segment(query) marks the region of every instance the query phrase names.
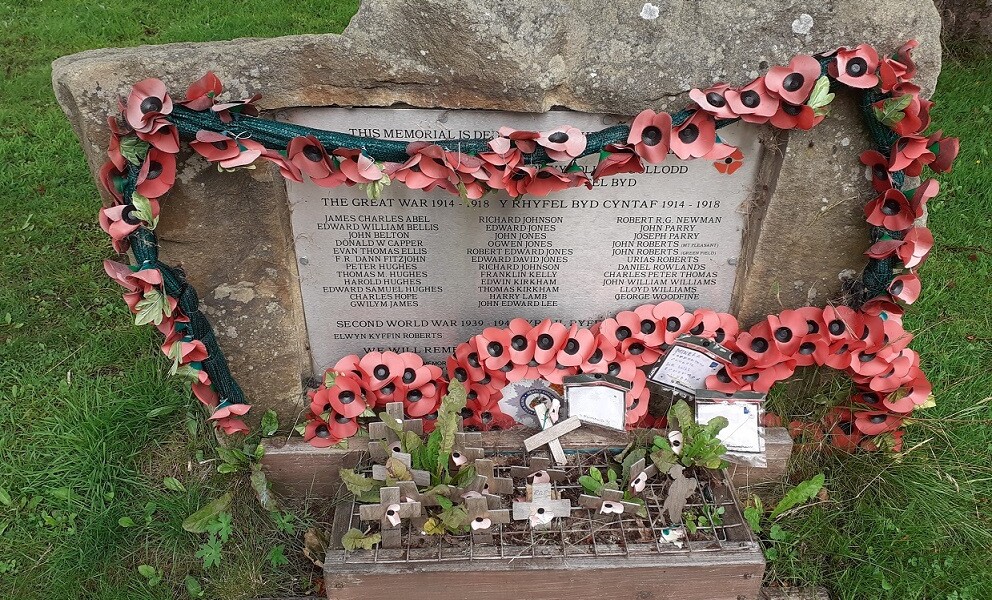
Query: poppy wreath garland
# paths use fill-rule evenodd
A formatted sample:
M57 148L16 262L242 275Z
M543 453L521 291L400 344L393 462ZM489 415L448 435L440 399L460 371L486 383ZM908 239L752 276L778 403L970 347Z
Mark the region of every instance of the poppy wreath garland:
M905 177L950 170L959 140L926 133L931 105L912 81L917 71L909 53L918 44L911 40L887 58L865 44L816 56L799 55L739 88L723 84L689 92L694 106L674 114L644 110L631 122L588 134L567 125L542 133L501 128L497 137L426 144L358 137L257 118L256 97L221 102L222 82L211 72L190 86L183 101L174 103L162 81L150 78L136 84L108 122L111 134L107 161L100 171L101 182L114 201L100 211L100 222L118 253L133 252L134 267L106 260L105 271L125 288L125 299L138 324L152 323L166 336L161 350L174 361L171 371L189 377L195 396L212 412L211 418L226 434L248 430L240 417L249 410L183 271L159 262L155 232L161 200L174 184L180 139L222 171L253 167L259 159L274 163L285 178L302 183L304 174L318 186L360 185L375 199L392 181L426 191L441 188L471 201L494 189L515 196L542 196L620 173L640 173L674 153L679 159L711 159L718 171L731 175L744 158L740 150L722 141L717 130L738 121L806 131L825 119L835 90L845 87L861 91L861 108L876 148L860 155L878 195L864 207L873 240L862 281L848 290L849 306L807 307L771 315L744 332L732 315L701 309L690 312L674 301L640 306L585 329L549 321L534 324L515 318L506 329L489 328L459 346L442 371L414 354L385 352L345 357L329 370L312 398L304 436L314 446L328 447L358 432L358 416L389 401L403 400L408 416L424 418L427 429L451 378L466 385L470 400L464 414L467 427L483 430L512 426L512 419L498 410L501 389L509 382L540 377L559 384L564 376L579 372L610 373L635 383L628 397L628 426L652 426L641 367L653 363L683 332L712 338L734 351L732 364L707 381L707 388L728 392L751 390L764 392L802 366L824 365L848 372L859 389L847 406L833 408L822 423L792 425L845 449L900 448L903 419L930 398L930 387L902 325L903 303L913 303L921 290L916 271L934 244L928 228L913 225L940 187L933 179L904 192ZM590 176L576 164L577 158L597 153L600 160Z

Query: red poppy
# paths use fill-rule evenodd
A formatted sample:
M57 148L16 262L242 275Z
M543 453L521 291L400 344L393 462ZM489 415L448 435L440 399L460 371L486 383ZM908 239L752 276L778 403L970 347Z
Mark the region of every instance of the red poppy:
M644 344L650 347L657 348L664 344L666 335L665 328L657 319L654 314L655 305L647 304L636 307L633 311L637 317L638 321L633 330L633 337L644 342Z
M951 172L952 164L959 152L959 138L942 138L942 131L938 131L930 136L927 141L929 149L936 157L929 165L930 169L937 172Z
M525 165L519 165L505 171L502 182L503 188L512 197L519 197L525 194L534 180L537 171L536 167Z
M644 173L644 166L640 157L629 144L607 144L600 156L600 161L594 171L592 177L596 180L613 175L628 173Z
M735 149L731 155L722 160L714 162L713 164L717 171L721 173L731 175L743 165L744 154L739 149Z
M796 351L790 356L790 360L794 360L797 366L811 366L817 364L823 365L823 360L829 352L830 341L824 336L819 334L809 334L803 338Z
M632 337L623 341L620 346L620 355L632 361L636 366L640 367L653 364L660 358L661 354L657 348L649 346L646 342L636 337Z
M902 240L894 239L881 240L873 245L866 254L873 258L880 259L897 254L905 268L913 268L923 263L934 244L934 237L927 227L913 227L907 231Z
M918 298L922 289L921 282L918 276L914 273L906 273L895 277L888 287L889 294L907 304L913 304Z
M508 127L503 127L498 130L500 136L490 141L489 146L496 152L503 155L511 149L511 144L525 154L529 154L534 152L537 146L536 140L542 135L539 132L515 130Z
M484 353L484 349L479 349L476 344L475 337L468 342L460 344L456 347L456 351L454 357L456 361L456 366L452 372L449 361L449 376L453 377L462 382L470 381L477 382L483 379L487 375L480 356L480 351Z
M819 61L808 55L797 55L791 59L788 67L778 66L771 67L764 77L764 83L769 92L776 95L784 101L796 105L803 105L808 99L817 80L821 74L821 67Z
M593 180L584 172L582 168L577 165L573 164L564 171L564 175L568 180L568 186L571 188L575 188L584 186L591 190L593 187Z
M210 383L209 377L202 369L198 374L198 380L192 383L191 388L193 394L201 404L212 409L219 405L219 396Z
M796 310L786 310L779 314L768 316L766 320L771 334L770 340L782 356L791 356L797 352L800 345L808 332L808 325L804 314Z
M179 151L179 146L178 129L163 119L157 120L151 130L147 132L135 131L135 135L152 146L164 152L174 154Z
M733 119L737 116L730 107L726 98L726 93L730 86L726 84L721 83L705 90L692 89L689 93L690 98L703 110L720 119Z
M693 335L711 338L716 342L721 343L728 339L735 339L739 331L739 325L735 317L727 313L718 313L709 309L697 309L693 314L693 319L688 332Z
M143 222L133 213L136 209L133 204L121 204L101 209L99 215L100 227L111 237L114 249L120 253L126 252L129 245L127 240L128 236L140 227ZM150 199L153 219L158 217L160 212L158 200Z
M335 378L334 385L326 389L326 394L330 407L337 413L347 418L357 417L367 409L359 379L344 375L340 375Z
M475 336L473 342L486 369L493 371L498 370L510 363L510 348L512 336L510 330L494 327L490 327L483 330L482 334Z
M652 310L652 315L659 325L663 326L664 332L664 343L671 345L677 340L677 338L686 332L692 324L694 317L692 313L686 311L683 305L675 301L665 301L656 305Z
M116 115L110 115L108 118L108 127L111 133L107 153L108 157L119 171L125 171L128 163L120 151L120 142L121 138L134 132L124 120L123 125Z
M229 123L233 121L232 114L237 114L251 116L258 116L259 112L254 103L261 98L261 94L256 94L246 99L223 102L215 104L209 108L218 114L218 116L223 123Z
M910 197L909 202L917 219L923 216L925 212L925 206L927 202L938 194L940 189L939 182L933 179L929 179L923 181L917 188L907 191L906 194Z
M817 116L812 107L804 104L800 105L796 105L786 102L782 102L779 107L776 113L770 118L769 122L775 127L779 129L793 129L797 128L805 131L811 129L816 125L823 120L824 116Z
M154 78L148 78L137 83L133 86L128 98L125 114L128 123L136 132L150 133L162 125L161 117L170 114L173 108L173 103L163 82Z
M909 414L918 406L925 404L932 393L932 386L928 380L921 374L921 376L912 380L908 389L904 388L897 390L882 398L882 404L889 410L896 413Z
M216 97L222 93L223 89L222 83L216 75L208 70L204 76L189 86L186 93L186 99L180 104L192 110L198 111L202 111L213 106Z
M726 98L731 109L734 113L746 122L759 124L767 122L779 109L779 100L770 93L765 85L764 79L759 77L739 90L729 88L726 92Z
M505 184L504 180L507 176L507 172L523 162L523 157L521 151L515 148L511 148L505 153L488 152L480 153L477 157L482 161L481 168L485 174L488 186L492 189L505 189Z
M899 48L895 56L881 59L879 66L879 74L882 92L888 92L898 85L913 80L916 74L916 66L911 57L911 51L918 46L917 40L910 40Z
M176 173L176 162L175 155L163 152L155 148L149 148L137 178L136 192L148 198L157 198L169 191L174 184Z
M697 110L680 125L674 129L670 140L671 150L681 159L698 158L704 156L712 150L716 142L715 123L713 117L701 110Z
M123 202L123 195L122 195L124 183L127 175L126 170L118 169L113 161L109 160L100 169L99 176L102 186L114 199L118 203Z
M882 195L875 198L865 206L864 211L868 223L894 231L901 231L910 228L917 216L904 194L895 188L891 188Z
M287 157L281 152L270 149L266 149L261 152L261 158L276 165L280 172L281 176L290 181L299 182L303 181L301 170L293 163L289 161Z
M509 363L501 370L505 374L507 382L515 382L524 380L541 379L543 376L540 370L541 365L535 360L531 360L528 364L517 364Z
M533 179L527 187L527 193L534 196L541 197L547 196L550 193L559 191L570 188L571 180L557 167L549 166L543 168L536 172Z
M497 431L510 429L518 424L507 414L500 412L498 404L485 411L479 413L468 419L463 420L466 428L471 431Z
M888 159L880 153L874 150L870 150L862 153L859 158L860 162L866 165L873 187L877 192L882 193L893 187L893 182L888 167Z
M893 431L901 426L903 418L883 411L860 411L855 413L855 425L857 429L866 435L872 436L889 431Z
M251 406L247 404L230 404L219 409L209 418L215 422L216 426L226 434L231 435L237 433L248 433L249 429L245 423L240 419L235 417L246 414L250 410Z
M287 149L287 156L290 162L309 177L312 182L319 186L326 187L334 187L343 183L346 179L345 175L337 168L330 156L316 137L312 136L298 136L290 140Z
M930 142L927 137L916 135L907 135L899 138L893 146L889 161L889 171L904 171L907 176L914 177L921 175L923 166L933 163L936 157L929 149Z
M835 60L828 65L828 72L830 76L851 87L864 89L871 88L878 84L879 80L876 74L879 62L877 53L874 48L866 44L862 44L853 49L841 48L836 52Z
M921 98L918 92L911 94L910 104L902 111L903 117L897 122L891 125L892 130L900 136L909 136L919 134L928 128L930 123L930 117L929 112L933 105L933 103L925 99ZM885 100L881 100L873 105L881 109L883 107Z
M228 160L238 156L240 150L235 140L229 136L219 133L206 130L199 130L196 134L195 139L189 143L191 148L210 162L216 163L222 160Z
M363 374L362 380L367 383L368 390L378 390L389 383L394 381L403 374L403 361L397 353L389 351L385 352L369 352L360 359L359 366Z
M582 373L606 373L608 369L608 365L616 359L617 355L616 345L610 339L603 335L594 333L595 337L594 344L594 349L587 359L579 366Z
M454 176L454 169L448 161L445 151L440 146L423 144L411 144L408 150L411 154L409 160L392 168L387 174L412 189L421 189L432 188L442 181L447 181Z
M568 126L560 126L549 131L541 132L536 140L537 144L544 147L549 157L556 161L569 161L580 156L586 147L586 138L582 131L574 127Z
M828 428L826 434L828 436L830 444L836 449L848 452L856 452L864 435L854 427L853 416L845 420L836 420L833 425Z
M636 392L633 389L627 393L627 401L625 417L625 423L628 428L634 427L647 413L649 407L650 395L650 391L645 388L643 383L644 375L642 371L636 371L642 380L640 387Z
M338 161L339 170L346 175L348 185L359 184L365 184L380 181L384 175L380 167L369 157L364 154L358 149L350 149L338 148L331 153Z
M533 327L528 335L533 341L534 349L534 360L542 365L549 364L555 364L556 356L567 340L569 331L567 327L561 323L546 320Z
M704 384L706 389L726 393L734 393L741 390L746 385L734 368L723 367L715 375L711 375L707 377Z
M569 330L564 342L561 346L554 362L567 367L577 367L584 363L591 355L595 351L596 341L594 334L588 329L580 328L574 323Z
M632 337L635 333L640 331L641 317L633 311L621 311L613 317L605 319L600 323L599 334L606 337L614 347L618 347L625 340Z
M406 392L403 398L404 408L407 415L415 418L422 417L436 410L440 401L437 385L431 381L418 388L411 389Z
M663 162L668 155L672 129L672 120L670 115L666 112L655 113L648 108L637 115L632 124L627 140L627 144L633 147L635 153L650 164L657 164Z
M878 375L871 377L869 384L871 390L887 394L896 390L914 379L919 362L919 357L913 350L905 348L889 363L889 369Z
M861 321L857 312L850 308L845 306L834 306L828 305L822 311L822 319L826 326L825 333L831 342L842 340L851 340L855 339L855 332L861 331Z
M741 332L737 338L736 343L740 351L747 355L751 360L752 364L758 367L766 367L781 362L784 357L775 345L773 333L768 321L761 321L747 331Z

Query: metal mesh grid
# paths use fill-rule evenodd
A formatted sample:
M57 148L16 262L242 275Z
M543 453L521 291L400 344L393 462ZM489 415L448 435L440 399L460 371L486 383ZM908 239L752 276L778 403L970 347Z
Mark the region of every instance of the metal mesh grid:
M584 492L577 478L594 466L605 472L609 468L606 450L587 453L576 452L569 454L569 464L561 467L567 474L566 482L552 484L555 490L572 501L571 517L554 519L546 529L534 529L525 521L514 521L507 525L494 524L491 529L493 543L477 543L473 534L433 536L422 534L406 521L402 527L402 546L398 548L376 548L372 550L340 551L343 564L376 564L500 560L506 561L554 558L609 557L706 553L755 550L758 546L740 512L732 486L721 483L727 478L722 474L717 486L699 480L695 496L686 504L685 511L701 515L704 504L714 511L721 506L725 509L720 526L698 529L695 535L689 534L681 548L662 539L662 530L670 526L661 511L670 479L661 475L653 477L639 497L645 500L647 517L639 517L635 514L604 515L577 505L577 497ZM376 523L359 520L359 504L352 498L338 506L338 510L350 510L349 528L364 530ZM496 477L509 477L509 465L496 465ZM523 480L516 479L517 495L524 495ZM520 453L496 452L494 460ZM504 503L508 509L513 498L507 497Z

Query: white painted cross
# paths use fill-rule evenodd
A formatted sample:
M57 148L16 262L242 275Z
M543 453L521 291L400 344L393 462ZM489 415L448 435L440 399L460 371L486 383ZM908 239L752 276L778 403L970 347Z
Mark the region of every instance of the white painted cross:
M556 499L550 483L539 483L531 486L531 498L529 502L517 501L513 502L512 516L514 520L528 520L533 528L543 528L550 524L554 518L565 518L570 516L571 508L571 502L567 499Z
M508 524L510 520L510 510L499 508L499 498L493 496L478 496L465 499L473 536L473 543L493 544L492 525Z
M359 508L359 518L364 521L380 521L381 544L383 548L395 548L401 546L401 526L402 520L408 520L421 515L421 506L419 502L401 502L400 487L382 487L380 491L380 504L362 504Z
M477 474L486 478L486 482L482 490L482 494L503 495L508 495L512 493L514 488L512 479L508 478L499 478L495 476L495 471L492 459L476 459L474 463Z

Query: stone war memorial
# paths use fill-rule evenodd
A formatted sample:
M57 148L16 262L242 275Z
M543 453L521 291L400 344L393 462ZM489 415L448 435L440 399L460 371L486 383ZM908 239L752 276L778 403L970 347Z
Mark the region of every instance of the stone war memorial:
M104 194L99 219L119 256L104 267L122 286L137 324L158 327L172 372L187 378L221 435L240 436L272 414L280 432L267 439L263 468L274 490L289 497L317 496L334 512L323 568L329 597L466 597L482 592L504 597L756 598L766 563L734 488L783 476L793 440L763 405L773 385L815 368L852 380L855 393L823 420L797 426L841 449L866 452L900 447L903 421L931 392L901 315L921 292L916 271L934 243L926 224L926 202L940 191L928 172L950 170L958 141L927 130L931 95L940 69L939 17L931 2L787 4L772 2L365 2L343 33L89 51L56 60L52 82ZM677 586L662 583L670 575L693 578Z

